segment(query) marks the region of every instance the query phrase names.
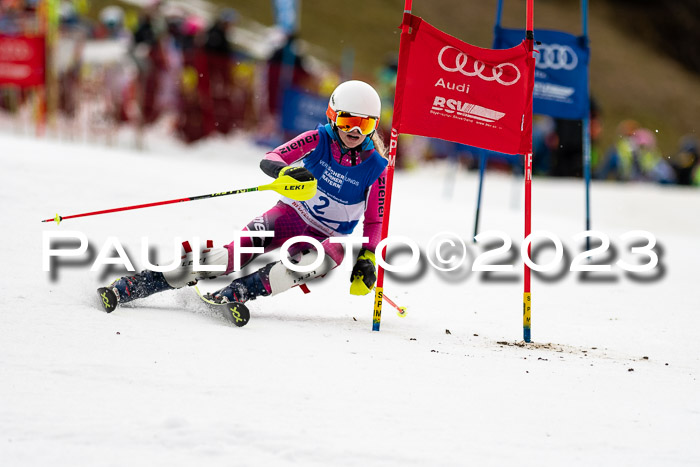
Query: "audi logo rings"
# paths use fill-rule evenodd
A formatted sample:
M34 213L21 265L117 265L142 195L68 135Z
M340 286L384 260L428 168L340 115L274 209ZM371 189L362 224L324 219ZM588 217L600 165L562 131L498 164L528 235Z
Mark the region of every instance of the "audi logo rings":
M514 64L507 62L496 65L491 68L491 76L484 75L483 72L486 68L486 64L478 60L474 60L472 67L473 71L467 71L466 68L470 57L465 53L454 47L450 46L445 46L440 51L438 57L438 63L443 70L450 72L458 71L463 75L472 77L476 76L485 81L495 81L505 86L509 86L518 82L521 76L520 70ZM458 52L455 58L455 65L451 67L446 66L443 61L443 55L449 49L453 49ZM512 67L515 73L514 79L508 81L501 78L508 67Z
M539 44L536 48L539 52L536 59L536 67L540 69L565 70L571 70L575 69L578 63L578 58L574 50L570 46L555 44Z
M20 40L5 39L3 42L3 46L0 50L0 58L4 61L25 61L29 60L33 57L34 53L31 47L26 43Z

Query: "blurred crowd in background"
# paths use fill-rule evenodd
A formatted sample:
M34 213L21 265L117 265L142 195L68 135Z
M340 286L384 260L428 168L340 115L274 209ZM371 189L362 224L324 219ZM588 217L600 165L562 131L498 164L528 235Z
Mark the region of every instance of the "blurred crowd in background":
M380 121L383 138L388 141L397 68L396 55L386 57L383 68L360 76L318 60L292 30L265 27L256 32L241 26L239 14L231 8L212 12L195 11L185 2L154 1L129 10L113 4L102 9L95 21L88 16L88 0L58 0L58 37L50 59L56 86L46 86L47 101L56 103L52 120L62 137L88 133L94 138L103 136L107 142L121 128L129 127L140 133L155 125L164 125L183 142L192 144L209 138L243 132L262 145L273 147L325 120L324 112L330 92L344 79L357 78L371 82L383 98L383 114ZM700 160L697 137L686 135L671 154L662 154L657 146L655 132L630 119L619 123L614 146L601 149L601 110L593 99L591 103L592 178L700 186ZM583 142L581 122L536 115L533 124L534 172L538 175L577 177L583 176ZM495 154L445 141L402 135L398 146L397 167L406 170L436 159L451 159L471 169L488 160L489 168L522 171L521 159ZM0 0L0 36L26 35L38 30L37 17L38 0ZM36 113L35 91L0 84L0 126Z

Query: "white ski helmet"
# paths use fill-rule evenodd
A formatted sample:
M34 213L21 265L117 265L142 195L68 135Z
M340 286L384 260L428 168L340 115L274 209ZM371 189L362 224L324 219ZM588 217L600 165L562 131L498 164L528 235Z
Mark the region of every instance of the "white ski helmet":
M341 83L333 92L330 96L328 108L326 114L331 123L335 124L339 112L346 112L351 114L375 119L375 130L381 113L381 100L375 89L370 85L362 81L354 80Z

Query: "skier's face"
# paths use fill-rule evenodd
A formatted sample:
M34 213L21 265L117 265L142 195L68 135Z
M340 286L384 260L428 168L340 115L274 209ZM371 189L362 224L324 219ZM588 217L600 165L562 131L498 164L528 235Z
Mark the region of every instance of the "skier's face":
M345 132L341 130L338 131L340 138L345 146L351 149L361 145L364 142L365 136L356 128L349 132Z

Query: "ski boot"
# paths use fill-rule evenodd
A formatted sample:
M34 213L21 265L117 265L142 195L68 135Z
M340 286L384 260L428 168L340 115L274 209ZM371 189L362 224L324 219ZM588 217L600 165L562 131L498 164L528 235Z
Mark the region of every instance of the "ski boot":
M168 283L162 273L148 270L145 270L133 276L126 276L118 279L113 282L107 287L102 287L97 289L104 310L108 313L112 312L120 304L127 303L135 299L143 298L162 291L174 289Z
M265 267L263 270L235 280L232 283L220 290L203 296L203 299L214 306L224 308L226 318L236 326L244 326L250 320L250 312L244 303L257 297L270 295L270 290L264 285L264 273Z
M266 287L264 281L264 269L247 276L236 279L227 286L217 291L204 296L206 299L219 304L233 302L244 303L250 300L253 300L259 296L266 296L270 295L269 287Z

